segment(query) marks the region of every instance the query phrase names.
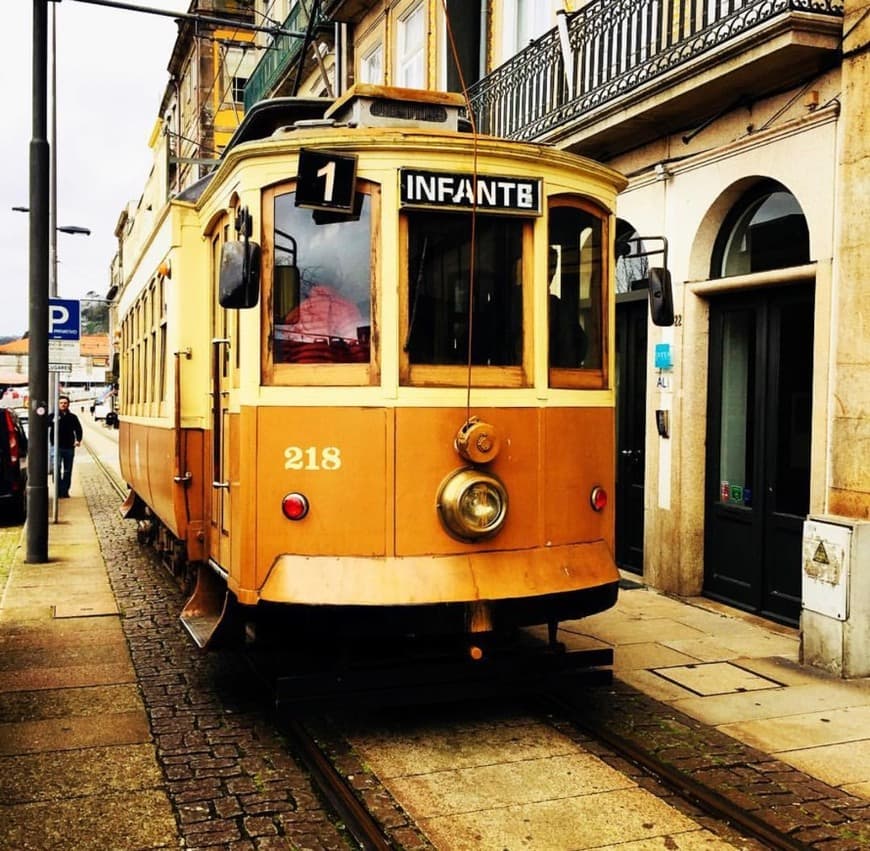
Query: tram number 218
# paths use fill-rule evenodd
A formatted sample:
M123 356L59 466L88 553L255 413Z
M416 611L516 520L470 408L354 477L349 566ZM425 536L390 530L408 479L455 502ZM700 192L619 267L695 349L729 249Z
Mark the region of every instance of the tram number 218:
M313 446L309 447L289 446L284 451L284 468L290 470L314 470L335 471L341 468L342 462L340 448L332 446L320 447Z

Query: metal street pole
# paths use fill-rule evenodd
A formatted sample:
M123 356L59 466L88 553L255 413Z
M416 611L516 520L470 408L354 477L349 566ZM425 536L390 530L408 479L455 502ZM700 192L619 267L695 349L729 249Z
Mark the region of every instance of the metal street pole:
M49 233L50 242L49 257L49 298L56 298L58 294L57 273L58 269L57 246L57 106L56 29L56 2L51 3L51 50L50 55L51 77L51 120ZM52 522L57 524L59 511L59 492L60 458L56 447L59 440L58 416L59 398L59 381L57 373L49 372L49 389L55 426L53 430L55 450L52 454Z
M30 393L29 440L31 450L28 468L26 542L26 561L30 563L44 563L48 561L48 495L47 490L48 426L48 384L49 186L49 145L46 134L47 124L47 0L33 0L32 38L33 42L32 73L32 136L29 153L30 201L29 257L29 339L28 376Z

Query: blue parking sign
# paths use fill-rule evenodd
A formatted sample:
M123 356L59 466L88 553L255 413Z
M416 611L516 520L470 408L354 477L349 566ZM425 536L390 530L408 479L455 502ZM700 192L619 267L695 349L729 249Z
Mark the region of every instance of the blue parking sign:
M76 300L67 300L51 298L49 302L49 317L48 340L73 341L80 341L80 302Z

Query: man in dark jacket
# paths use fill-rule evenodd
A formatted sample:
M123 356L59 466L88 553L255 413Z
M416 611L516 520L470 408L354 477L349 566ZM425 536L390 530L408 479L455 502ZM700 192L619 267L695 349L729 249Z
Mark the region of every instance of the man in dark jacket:
M75 450L80 444L83 436L82 426L77 416L70 411L70 400L68 396L60 395L58 402L57 431L57 450L59 454L59 471L58 494L59 498L68 498L69 494ZM54 421L49 426L50 438L54 443Z

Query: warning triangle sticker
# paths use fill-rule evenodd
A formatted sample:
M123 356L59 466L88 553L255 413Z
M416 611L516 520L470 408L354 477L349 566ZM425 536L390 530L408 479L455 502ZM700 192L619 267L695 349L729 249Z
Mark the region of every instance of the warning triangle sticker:
M829 559L824 546L824 542L819 542L813 557L814 562L822 564L829 564Z

